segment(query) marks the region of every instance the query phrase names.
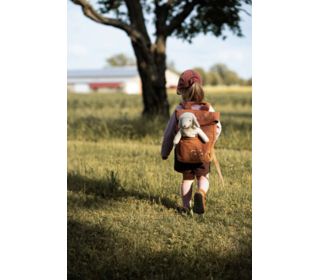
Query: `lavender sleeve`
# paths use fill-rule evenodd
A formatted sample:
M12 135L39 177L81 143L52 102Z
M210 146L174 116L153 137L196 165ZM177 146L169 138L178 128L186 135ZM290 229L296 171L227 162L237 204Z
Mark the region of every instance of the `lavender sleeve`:
M173 147L173 143L175 127L176 127L175 112L173 112L165 130L164 133L163 139L161 152L161 156L166 157L168 157Z
M221 133L222 127L220 121L219 121L217 125L216 132L216 137L215 142L216 142L218 138ZM215 112L213 108L210 106L209 112Z

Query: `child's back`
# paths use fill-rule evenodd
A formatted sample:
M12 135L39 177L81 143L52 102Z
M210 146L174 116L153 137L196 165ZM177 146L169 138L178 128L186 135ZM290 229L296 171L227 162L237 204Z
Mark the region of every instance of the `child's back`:
M175 155L174 170L183 174L181 189L183 205L177 208L180 211L185 211L191 208L192 185L196 175L198 183L198 190L195 195L195 202L194 211L197 213L203 213L205 210L205 195L209 187L209 182L210 162L191 163L187 162L182 162L177 159L177 154L175 150ZM197 102L200 104L192 103L191 106L191 110L202 110L203 104L201 104L204 98L204 92L202 88L202 83L201 76L196 71L188 70L183 72L179 80L177 94L182 96L183 101L192 102ZM176 110L183 110L184 108L181 104L176 107L168 123L164 133L161 152L162 159L167 159L170 154L173 147L173 140L175 136L175 131L177 123L175 113ZM220 122L216 125L216 141L221 132L221 125ZM210 106L209 112L214 112L214 109Z

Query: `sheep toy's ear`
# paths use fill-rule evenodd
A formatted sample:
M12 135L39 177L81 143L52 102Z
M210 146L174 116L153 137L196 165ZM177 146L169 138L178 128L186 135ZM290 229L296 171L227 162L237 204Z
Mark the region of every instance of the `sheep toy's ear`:
M200 128L200 126L197 120L195 115L193 115L193 128L197 128L196 127Z

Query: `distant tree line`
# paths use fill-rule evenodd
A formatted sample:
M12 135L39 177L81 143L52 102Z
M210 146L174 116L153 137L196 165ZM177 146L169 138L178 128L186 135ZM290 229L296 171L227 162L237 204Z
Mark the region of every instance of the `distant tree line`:
M235 71L229 70L225 64L217 63L219 64L212 65L207 73L203 68L199 67L192 69L196 71L201 75L203 85L214 85L212 86L221 85L231 85L252 86L252 78L246 80L239 77ZM136 65L135 59L128 57L124 54L117 54L106 59L108 67L125 66L131 66ZM172 61L166 61L167 69L168 69L179 75L181 74L177 69L176 71L175 63Z
M206 72L203 68L199 67L194 68L193 70L197 71L201 76L203 85L237 85L246 86L244 85L251 86L252 84L252 78L251 78L247 80L240 78L237 73L233 71L228 69L228 67L224 64L219 63L214 65L210 68L208 72Z
M203 85L214 85L212 86L221 85L235 85L248 86L252 86L252 78L246 80L239 77L236 72L229 70L227 66L224 64L218 63L211 67L207 73L203 68L199 67L194 68L193 70L197 71L201 76ZM168 69L174 72L179 75L181 74L180 72L176 70L175 65L173 61L169 61L168 63L167 61L167 69Z
M107 65L107 66L111 67L128 66L132 66L136 65L136 62L134 58L128 57L124 54L120 53L112 56L106 59Z

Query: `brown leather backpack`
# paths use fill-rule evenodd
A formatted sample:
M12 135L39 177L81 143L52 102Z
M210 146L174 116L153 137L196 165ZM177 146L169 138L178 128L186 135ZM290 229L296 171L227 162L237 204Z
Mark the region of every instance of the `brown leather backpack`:
M223 179L221 173L217 160L214 153L214 142L216 138L216 128L219 121L220 112L209 112L210 107L210 103L202 102L189 102L185 101L179 104L185 108L183 109L179 109L175 111L176 121L176 126L175 133L179 132L179 119L182 114L188 112L193 113L196 117L201 129L209 138L209 142L205 143L198 137L185 137L183 136L175 148L176 148L177 159L181 162L190 163L201 163L214 161L216 167L221 179L224 188ZM191 107L192 104L198 104L203 105L201 110L192 110Z

